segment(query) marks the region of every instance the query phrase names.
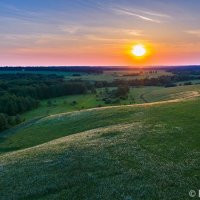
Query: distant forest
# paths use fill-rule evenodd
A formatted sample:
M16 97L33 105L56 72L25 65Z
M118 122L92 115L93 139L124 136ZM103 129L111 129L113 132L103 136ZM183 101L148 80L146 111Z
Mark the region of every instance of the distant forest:
M183 67L166 67L165 70L172 73L172 75L163 75L156 78L135 78L130 80L128 79L115 79L112 81L100 81L96 80L92 81L82 81L79 73L83 73L101 75L107 70L128 70L128 68L94 67L0 67L0 131L20 123L24 120L20 118L20 114L38 107L41 100L46 99L68 95L83 94L90 92L95 93L97 88L103 88L114 87L119 89L113 93L108 95L109 99L119 97L126 96L130 87L147 86L175 87L180 82L190 85L192 80L200 80L200 68L197 66ZM56 75L57 72L72 72L72 76L80 76L75 80L65 80L64 75ZM51 72L42 74L41 71Z
M57 71L62 72L60 71L67 72L76 72L95 73L103 73L103 71L112 71L129 70L133 71L134 70L141 70L141 69L141 67L133 66L134 67L122 66L117 66L119 67L113 66L98 66L100 67L94 66L50 66L46 67L40 66L26 66L28 67L22 66L4 66L0 67L0 71L45 71ZM200 66L198 65L187 65L185 66L164 66L160 67L158 66L152 67L148 67L142 68L142 70L156 70L161 69L163 70L175 72L179 71L192 71L192 72L196 71L200 72Z
M19 114L38 107L41 99L45 99L67 95L78 94L82 94L86 93L88 89L86 83L80 82L71 82L65 81L62 76L54 75L29 74L28 74L0 74L0 130L3 130L13 125L20 123L21 121Z
M43 71L52 72L76 72L87 73L89 74L94 73L98 74L103 73L104 70L108 70L111 68L94 67L66 67L58 66L54 67L48 66L50 67L0 67L0 73L1 71L5 71L10 72L10 71L21 72L39 72Z

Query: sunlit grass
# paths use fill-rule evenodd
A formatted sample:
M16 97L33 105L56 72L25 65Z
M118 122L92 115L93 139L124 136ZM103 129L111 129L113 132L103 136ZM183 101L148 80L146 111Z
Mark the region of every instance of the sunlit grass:
M37 138L42 140L41 134L51 137L53 133L60 137L66 134L67 136L42 145L16 152L4 154L0 156L0 175L1 195L1 199L138 199L188 199L188 193L191 189L197 189L199 185L199 156L200 148L198 142L200 138L199 112L200 106L199 98L191 101L163 104L145 107L121 107L89 111L76 112L71 114L58 115L42 119L33 125L20 132L18 141L22 144L25 137L24 144L32 142Z

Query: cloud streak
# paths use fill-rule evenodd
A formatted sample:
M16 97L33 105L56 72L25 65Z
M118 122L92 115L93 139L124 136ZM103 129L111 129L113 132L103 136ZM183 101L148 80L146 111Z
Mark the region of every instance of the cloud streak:
M137 9L132 10L124 8L118 7L120 8L111 8L112 11L116 14L131 16L136 17L142 20L149 22L157 23L161 23L165 21L162 19L166 19L165 20L170 18L172 17L168 15L155 12L143 10Z
M187 33L194 36L199 37L200 37L200 29L196 29L198 30L190 30L184 31Z
M145 21L155 22L156 23L160 23L160 21L158 20L152 19L154 18L147 17L143 15L138 14L134 12L124 9L113 8L112 11L113 11L117 14L125 15L132 16L136 17Z
M162 14L157 12L148 11L137 9L137 11L147 15L154 16L154 17L167 18L169 19L172 18L171 16L166 14Z

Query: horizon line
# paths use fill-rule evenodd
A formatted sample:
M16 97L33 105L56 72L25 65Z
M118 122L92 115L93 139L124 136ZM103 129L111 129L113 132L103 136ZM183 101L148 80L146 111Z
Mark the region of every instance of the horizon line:
M139 66L123 65L5 65L1 66L0 64L0 68L4 68L8 67L6 68L13 67L11 68L18 67L116 67L116 68L120 67L135 68L140 68L145 67L143 68L150 67L184 67L197 66L195 67L199 66L200 68L200 64L185 64L187 65L182 64L180 65L145 65Z

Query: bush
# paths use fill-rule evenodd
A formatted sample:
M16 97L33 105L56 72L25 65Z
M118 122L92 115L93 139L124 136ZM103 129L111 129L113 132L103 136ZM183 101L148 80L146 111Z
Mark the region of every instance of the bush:
M75 101L75 100L71 102L71 105L74 106L78 104L77 101Z
M185 82L184 85L192 85L192 82Z

